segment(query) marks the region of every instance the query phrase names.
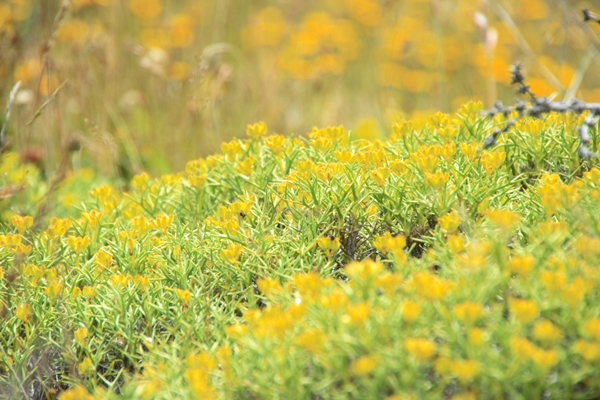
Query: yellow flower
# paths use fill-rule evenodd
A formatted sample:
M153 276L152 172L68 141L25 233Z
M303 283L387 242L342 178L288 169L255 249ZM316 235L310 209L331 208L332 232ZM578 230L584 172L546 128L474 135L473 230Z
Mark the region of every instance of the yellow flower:
M19 234L23 234L25 231L33 225L33 218L30 216L25 216L25 217L18 215L15 214L11 219L12 224L16 227L19 233Z
M586 361L591 362L595 362L600 360L600 343L590 342L583 340L578 340L573 346L573 350L581 355Z
M367 376L373 372L376 367L378 363L377 357L370 355L362 356L352 363L350 368L352 374L363 377Z
M85 346L86 342L86 339L88 335L88 332L86 328L80 328L74 331L74 337L77 342L82 346Z
M444 187L448 181L450 176L448 172L443 172L439 171L433 174L429 173L425 173L426 181L434 190L438 190Z
M402 280L402 276L398 274L394 273L386 273L378 276L376 280L376 286L382 289L387 295L391 295L397 291L400 287Z
M134 284L139 287L142 291L144 291L148 289L150 285L150 279L148 276L142 275L136 275L134 278Z
M586 322L583 326L583 332L587 335L592 337L595 341L600 342L600 318L595 318Z
M514 256L508 263L508 272L513 273L519 274L525 276L531 271L535 262L535 258L531 255L527 255L523 256Z
M130 275L119 274L115 274L110 277L109 282L111 285L117 289L121 289L127 285L128 285L131 279Z
M281 292L283 288L282 287L279 281L271 278L265 278L267 279L259 278L256 283L260 292L267 296Z
M428 361L430 359L435 355L436 351L436 346L434 342L426 339L420 338L408 338L404 340L404 344L408 352L414 356L418 360L422 362Z
M82 44L86 41L89 36L90 29L86 22L82 20L78 19L70 19L61 23L56 33L56 40L60 42L75 43Z
M71 221L67 219L59 219L54 217L50 219L49 226L47 232L51 238L64 236L71 225Z
M324 350L325 345L327 338L326 334L321 330L317 328L310 328L301 334L296 338L294 342L299 346L303 348L313 355L321 354Z
M549 321L545 320L541 321L534 325L533 330L533 337L541 342L548 344L551 344L558 341L562 338L562 331Z
M492 174L495 171L502 165L506 157L506 153L502 152L485 152L481 158L481 163L484 167L488 175Z
M99 224L99 222L102 216L102 212L101 212L97 210L92 210L89 212L84 212L83 211L82 216L89 226L90 228L94 229L98 228Z
M187 290L177 289L175 289L176 294L177 298L181 301L184 306L187 306L189 302L192 298L192 293Z
M530 323L538 316L540 312L539 308L533 301L529 300L518 299L514 299L510 301L510 308L513 313L518 321L524 324Z
M477 154L477 144L474 143L470 144L465 143L461 143L460 145L461 151L465 157L469 160L473 159Z
M154 229L156 229L162 231L165 235L168 231L168 230L174 219L174 214L164 215L166 214L161 214L153 220L151 221L149 225Z
M518 359L523 360L531 358L534 353L537 349L535 345L526 339L519 336L515 336L510 339L510 346L513 352Z
M255 158L252 156L247 158L238 164L237 169L238 173L249 177L252 173L254 170Z
M71 388L64 392L60 396L60 400L94 400L94 396L89 393L83 386L77 386L72 388Z
M5 273L3 268L1 266L0 268L0 281L4 279Z
M455 235L449 235L447 238L446 242L449 249L453 254L458 254L462 252L465 248L466 246L465 240L461 236Z
M83 296L87 297L89 299L87 300L92 300L95 296L95 289L92 287L88 286L84 286L83 290L82 291Z
M170 35L171 39L170 44L174 47L186 47L190 46L193 42L194 38L193 26L193 22L190 16L181 14L171 17L170 24Z
M45 292L47 295L50 301L52 302L57 299L60 294L62 293L63 285L62 283L58 282L53 282L46 287Z
M111 255L106 252L106 250L102 249L97 252L96 253L94 257L94 264L100 268L101 269L108 268L112 265L113 259Z
M534 363L541 369L545 371L555 366L559 361L558 355L557 351L553 349L549 350L536 349L533 353L531 357Z
M357 326L362 326L367 320L371 312L371 308L368 303L364 302L355 305L350 303L346 308L346 314L342 316L341 321L345 324L349 324Z
M285 137L284 137L280 135L274 135L272 136L266 137L264 140L266 146L270 149L275 153L278 154L282 152L284 144L285 144Z
M18 307L15 313L18 319L25 323L29 320L32 315L32 310L30 305L29 304L25 304L19 307Z
M441 300L448 294L452 286L450 282L444 280L434 275L422 272L417 272L414 276L414 282L418 294L422 297L428 300Z
M439 218L438 221L441 227L447 232L451 234L456 232L462 221L461 221L460 217L456 211L452 211L452 212L444 216Z
M467 339L470 344L477 347L478 346L482 344L486 339L485 338L485 333L482 329L476 328L471 328L467 333Z
M332 235L328 235L330 236L325 236L317 239L317 243L318 247L322 249L325 253L328 258L332 258L333 256L341 246L339 238Z
M495 210L487 212L487 218L493 225L504 233L508 233L514 229L520 220L519 215L513 212L506 210Z
M369 172L369 174L371 178L378 186L383 187L386 185L386 179L390 176L390 172L388 168L380 168Z
M458 378L460 382L464 385L475 377L479 371L479 363L473 360L452 360L452 373Z
M247 135L251 138L257 140L266 135L267 131L267 127L265 123L261 121L261 122L256 123L251 125L247 125L246 132Z
M78 370L80 375L84 375L92 370L94 367L92 360L88 357L85 357L82 362L78 364Z
M79 254L83 252L90 244L90 239L88 236L82 237L69 236L67 239L67 244L70 249L76 254Z
M129 0L128 5L131 12L137 17L143 20L152 20L158 17L162 12L162 5L160 0Z
M373 261L368 259L363 261L359 262L354 261L345 266L345 270L347 274L350 278L358 280L364 282L369 280L374 277L378 276L384 269L383 263Z
M233 265L237 265L242 254L243 248L241 244L232 244L225 249L220 251L220 255L223 260Z
M478 303L467 302L463 302L454 307L454 312L458 320L463 322L468 325L472 325L483 316L484 312L484 306Z

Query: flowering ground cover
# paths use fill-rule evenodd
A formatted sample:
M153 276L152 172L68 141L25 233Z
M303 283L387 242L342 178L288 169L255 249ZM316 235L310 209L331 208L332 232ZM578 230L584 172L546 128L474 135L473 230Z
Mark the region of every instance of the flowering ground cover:
M0 395L69 399L104 398L310 398L467 399L596 398L600 393L600 308L598 303L600 242L600 170L595 159L580 159L578 129L586 115L551 114L542 119L524 118L498 138L498 146L483 151L482 142L495 127L503 127L505 116L481 117L482 103L469 102L453 114L437 113L422 124L402 120L393 126L388 140L366 140L341 127L316 128L306 137L272 135L264 122L247 126L247 137L223 143L219 153L187 163L184 171L151 179L145 172L134 177L126 192L110 185L94 186L80 174L68 175L76 192L88 191L80 205L54 208L40 219L2 211L10 223L0 225L0 293L2 304L0 331ZM6 154L2 163L4 176L25 178L4 205L39 201L40 181Z

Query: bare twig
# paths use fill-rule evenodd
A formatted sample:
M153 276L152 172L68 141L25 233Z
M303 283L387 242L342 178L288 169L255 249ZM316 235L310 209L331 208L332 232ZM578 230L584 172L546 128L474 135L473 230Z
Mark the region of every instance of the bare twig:
M595 117L600 115L600 103L586 103L575 99L567 101L556 101L543 97L536 97L529 89L525 82L520 65L515 65L512 71L512 79L511 83L520 85L516 92L523 94L528 94L532 100L532 104L527 104L520 102L513 106L504 106L499 100L486 114L491 117L501 114L507 118L516 111L518 115L515 118L509 119L501 129L496 129L484 140L484 148L488 148L497 144L497 139L499 135L506 132L512 128L518 120L526 116L538 118L545 114L553 112L560 113L570 113L581 114L585 112L591 113L586 118L581 126L577 128L578 135L581 142L578 151L580 157L587 159L598 156L588 148L591 138L588 131L592 128L599 122Z
M2 127L0 131L0 155L4 146L5 140L5 134L6 130L10 117L11 112L11 108L21 84L21 81L18 81L13 87L9 95L9 98L7 102L6 113L5 119L3 123Z
M67 81L68 80L64 80L51 95L38 109L31 118L26 124L26 126L28 126L32 124L41 114L46 107L53 101L57 94L63 86Z
M584 18L584 22L592 21L597 23L600 24L600 17L598 17L587 9L584 9L582 10Z

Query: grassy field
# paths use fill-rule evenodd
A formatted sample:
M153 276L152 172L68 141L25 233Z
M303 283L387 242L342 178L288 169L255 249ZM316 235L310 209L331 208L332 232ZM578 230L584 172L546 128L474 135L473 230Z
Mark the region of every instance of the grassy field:
M0 159L0 397L36 399L376 399L592 399L600 397L600 269L600 168L597 157L582 157L582 149L598 152L598 112L539 113L533 118L513 112L486 114L496 100L514 101L509 64L521 60L530 90L562 100L600 101L598 23L582 19L583 2L529 0L486 3L370 0L265 2L127 0L78 0L37 4L24 0L0 3L0 90L11 111Z

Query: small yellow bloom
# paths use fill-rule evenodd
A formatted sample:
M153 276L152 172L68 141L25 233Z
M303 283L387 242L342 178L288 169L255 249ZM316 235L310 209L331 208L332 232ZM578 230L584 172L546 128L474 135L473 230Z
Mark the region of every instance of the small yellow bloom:
M332 235L328 235L330 236L325 236L317 239L317 244L325 253L328 258L332 258L339 249L341 245L339 238Z
M94 400L94 396L89 393L83 386L77 386L72 388L71 388L64 392L60 396L60 400Z
M425 173L426 181L430 187L431 186L435 190L439 190L444 187L449 180L450 176L448 172L443 172L439 171L433 174L429 173Z
M187 306L189 302L192 298L192 293L187 290L177 289L175 289L176 295L185 307L186 306Z
M466 243L463 237L456 235L449 235L446 240L449 250L455 255L460 253L465 249L466 245Z
M518 321L524 324L530 323L538 316L540 312L539 308L533 301L529 300L517 299L513 299L510 303L510 308L513 313Z
M469 302L463 302L454 307L454 312L458 320L463 322L468 325L472 325L483 316L484 312L484 308L482 304Z
M479 363L473 360L453 360L452 365L452 371L454 375L458 378L460 382L464 385L470 381L478 374L479 370Z
M485 333L482 329L476 328L471 328L467 333L467 339L470 344L477 347L481 345L486 339Z
M152 20L158 17L162 12L162 8L161 0L128 0L128 6L130 10L134 15L142 20Z
M249 177L252 173L254 170L255 158L252 156L247 158L238 164L237 171L241 174Z
M69 236L67 239L67 244L70 249L76 254L81 254L90 244L90 239L88 236L82 237Z
M583 330L584 334L585 334L592 337L595 341L600 342L600 318L594 318L586 322L583 326Z
M371 178L378 186L383 187L386 185L386 181L389 176L390 176L390 172L388 168L378 168L378 169L370 171L369 174Z
M588 362L595 362L600 360L600 343L593 342L589 342L584 340L578 340L573 346L573 350L578 353Z
M110 277L109 282L112 286L118 289L121 289L130 283L131 277L130 275L119 274L115 274Z
M15 313L18 319L25 323L29 321L29 320L32 315L32 310L30 305L29 304L25 304L19 307L18 307Z
M256 283L260 292L267 296L281 292L283 288L282 289L281 283L277 280L271 278L261 279L258 279Z
M352 363L351 368L351 372L355 375L363 377L371 374L375 369L378 363L377 357L370 355L361 356L361 357Z
M92 210L89 212L84 212L83 211L82 216L89 226L90 228L94 229L98 228L100 220L102 216L102 212L101 212L97 210Z
M266 146L270 149L275 153L278 154L282 152L285 142L285 137L284 137L280 135L275 135L267 137L264 140Z
M539 322L534 325L533 330L533 337L541 342L548 344L554 343L558 341L562 338L562 334L561 330L549 321L545 320Z
M54 282L52 283L51 283L46 287L45 292L51 302L55 301L59 296L62 292L63 286L63 284L58 282Z
M346 314L342 318L342 322L345 324L349 324L357 326L362 326L367 320L371 312L371 308L368 303L360 303L355 305L353 304L349 304L346 309Z
M514 229L520 220L520 216L513 212L506 210L495 210L487 212L487 218L493 225L504 233L508 233Z
M313 355L321 354L324 350L327 338L325 333L321 330L317 328L310 328L298 336L295 340L295 344L303 348Z
M263 122L259 122L251 125L248 125L246 129L246 134L251 138L257 140L266 135L267 131L267 127L265 123Z
M78 370L80 375L84 375L92 370L94 366L92 361L89 357L85 357L83 361L78 365Z
M408 338L404 340L404 344L408 352L414 356L418 360L422 362L428 361L430 359L435 355L436 351L436 346L434 342L426 339L420 338Z
M526 276L530 272L533 267L535 262L535 258L531 255L526 255L524 256L514 256L508 263L508 271L511 273L521 274L519 275Z
M365 282L379 275L384 269L383 263L373 261L369 259L359 262L354 261L345 266L345 270L348 276L361 282Z
M241 244L231 244L225 249L220 251L220 255L223 260L229 263L234 265L238 265L240 258L242 254L243 248Z
M88 332L86 328L80 328L74 331L74 337L75 339L81 346L85 346L87 337L88 336Z
M134 284L138 287L143 291L147 290L149 288L150 284L150 279L148 276L142 275L136 275L134 278Z
M451 234L456 232L462 222L460 217L456 211L452 211L452 212L444 216L439 218L438 221L442 229Z
M526 339L520 336L516 336L510 339L510 346L513 352L517 358L521 360L525 360L531 358L534 353L537 349L535 345Z
M548 350L536 349L531 357L533 361L540 369L545 371L550 369L559 363L559 359L558 354L556 350L552 349L553 350Z
M18 215L15 214L11 219L12 224L16 227L19 233L22 234L29 228L33 225L33 218L30 216L25 216L25 217Z

